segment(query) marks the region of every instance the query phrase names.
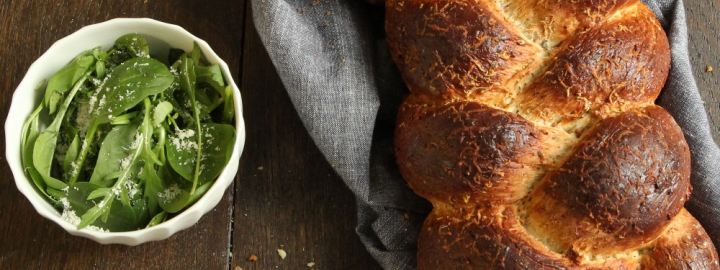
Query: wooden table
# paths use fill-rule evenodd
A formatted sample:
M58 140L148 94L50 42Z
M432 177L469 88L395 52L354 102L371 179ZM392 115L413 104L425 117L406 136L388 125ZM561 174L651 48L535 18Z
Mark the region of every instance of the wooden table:
M134 247L115 245L106 246L65 233L60 227L39 216L28 202L16 189L9 169L2 156L0 191L0 269L237 269L304 269L309 262L315 262L315 269L374 269L379 268L360 243L354 231L355 221L353 196L319 153L298 118L252 23L249 3L243 0L181 1L121 1L101 0L49 1L8 1L0 2L0 60L4 73L0 85L3 92L0 98L3 119L7 116L11 95L30 64L54 42L83 26L117 17L149 17L179 25L209 42L232 69L235 80L241 84L247 128L247 141L236 180L218 206L191 228L178 233L167 240ZM717 87L720 81L719 12L718 1L686 0L691 34L690 50L695 73L712 120L715 138L720 138L720 92ZM289 255L282 261L275 251L282 247ZM706 72L707 65L717 66L715 73ZM257 262L247 260L252 255L257 255Z

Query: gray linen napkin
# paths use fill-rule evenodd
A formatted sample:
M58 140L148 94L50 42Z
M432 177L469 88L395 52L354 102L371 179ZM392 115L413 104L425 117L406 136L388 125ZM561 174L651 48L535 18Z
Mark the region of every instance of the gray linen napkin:
M253 19L260 36L306 128L325 157L356 196L358 209L357 233L371 254L387 269L415 269L416 237L421 223L430 208L426 202L415 195L405 185L396 168L392 148L392 136L397 108L406 90L384 44L383 8L360 1L325 0L252 0ZM692 73L688 55L688 36L684 9L682 0L647 0L648 4L662 22L669 36L672 49L672 66L667 84L658 102L672 114L683 129L691 149L693 161L693 195L687 206L709 232L716 246L720 245L720 150L712 138L707 117Z

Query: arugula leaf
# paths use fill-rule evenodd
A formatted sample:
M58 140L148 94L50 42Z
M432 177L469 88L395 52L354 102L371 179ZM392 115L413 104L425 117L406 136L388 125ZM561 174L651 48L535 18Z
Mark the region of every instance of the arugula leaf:
M135 169L141 153L142 153L144 137L136 133L135 136L135 140L132 144L130 154L121 161L121 170L119 171L118 178L112 186L111 191L107 194L103 194L103 199L99 201L96 205L91 208L81 216L81 220L77 228L82 228L94 223L99 217L105 214L111 209L112 205L115 201L115 196L120 195L122 206L127 207L131 205L127 196L128 189L127 185L136 174Z
M142 135L144 136L143 156L144 161L148 163L153 163L157 165L162 165L162 164L153 151L152 145L153 125L152 114L151 116L152 109L152 105L150 100L147 97L144 101L144 116L141 128Z
M147 206L151 214L156 213L157 211L158 203L157 194L163 190L164 190L165 186L162 179L158 175L152 163L148 162L145 162L142 172L139 176L141 180L145 182L143 195L147 202Z
M193 48L189 55L189 57L193 60L193 64L194 63L200 64L202 60L204 60L201 49L200 49L198 44L196 43L198 42L193 42Z
M196 159L201 160L203 148L201 121L200 120L200 108L199 108L195 98L196 78L195 67L193 58L187 56L180 59L180 85L182 89L184 89L190 99L189 101L192 109L197 135L195 150ZM201 167L201 162L194 163L194 169L192 181L193 185L190 194L194 193L197 187L200 175ZM194 52L199 51L197 48L197 44L195 44Z
M57 113L52 123L36 137L33 149L33 164L39 174L48 186L58 189L63 189L66 185L65 183L51 176L54 155L57 143L59 129L65 114L73 98L90 74L87 71L76 83Z
M222 121L226 123L232 123L235 114L234 105L234 101L233 97L234 93L232 87L230 86L226 86L225 89L224 101L224 105L222 115Z
M129 113L123 114L113 118L110 123L112 125L124 125L129 123L139 114L136 112L131 112Z
M223 96L225 88L225 82L219 65L215 64L208 66L203 66L196 63L197 78L198 82L202 82L206 83L212 87L219 95Z
M42 103L41 103L24 123L22 131L21 150L21 158L23 166L23 170L28 174L38 190L47 198L54 201L52 196L49 195L46 190L46 185L42 177L33 165L33 147L36 139L40 132L39 129L39 116L44 107Z

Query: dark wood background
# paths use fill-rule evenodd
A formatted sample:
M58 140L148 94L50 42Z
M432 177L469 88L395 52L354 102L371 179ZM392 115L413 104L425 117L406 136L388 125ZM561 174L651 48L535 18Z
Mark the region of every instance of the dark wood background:
M3 0L0 5L0 58L3 74L0 80L2 119L7 116L12 94L30 64L54 42L84 26L117 17L149 17L179 25L209 42L229 65L242 91L247 129L247 141L236 180L218 206L191 228L178 233L167 240L134 247L103 245L65 233L60 227L39 216L28 202L17 190L3 156L0 162L0 269L238 269L304 269L309 262L315 262L315 269L375 269L379 268L362 246L354 232L355 220L353 196L323 158L310 139L296 114L252 23L249 3L243 0L179 1L123 1L101 0L47 1L17 1ZM720 137L720 92L718 88L720 69L720 9L716 0L686 0L690 29L690 51L695 74L710 115L716 142ZM282 247L289 255L282 261L275 251ZM712 65L717 71L706 72L708 65ZM252 255L258 256L255 263L247 259ZM0 154L6 151L2 143Z

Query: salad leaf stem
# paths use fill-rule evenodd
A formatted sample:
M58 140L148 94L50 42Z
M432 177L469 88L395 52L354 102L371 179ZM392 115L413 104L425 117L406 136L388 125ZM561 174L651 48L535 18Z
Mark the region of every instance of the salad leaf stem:
M151 143L152 143L153 126L152 113L152 106L151 102L149 98L145 98L144 103L144 116L141 129L144 139L143 149L147 163L148 161L157 165L162 165L161 161L158 158L153 151Z
M86 133L85 138L81 147L80 152L76 160L72 162L71 168L72 168L69 174L69 183L72 184L76 183L80 174L82 166L84 166L85 161L87 157L90 147L90 145L94 142L94 138L98 128L99 123L95 122L94 121L88 129Z

